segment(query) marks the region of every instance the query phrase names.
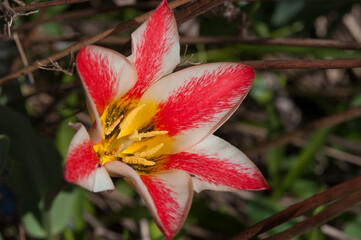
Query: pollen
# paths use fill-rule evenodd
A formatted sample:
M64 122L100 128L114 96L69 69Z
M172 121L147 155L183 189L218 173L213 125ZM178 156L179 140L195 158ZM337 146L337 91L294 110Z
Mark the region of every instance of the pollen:
M139 112L140 111L147 105L143 104L135 108L128 113L124 119L120 124L119 127L121 131L120 132L118 136L118 138L121 137L122 133L122 130L126 129L132 122L136 116Z
M129 138L139 141L143 139L144 138L149 138L162 135L165 135L169 132L167 131L151 131L143 133L139 133L137 132L139 131L135 130L134 134Z
M121 160L125 163L130 164L134 164L146 166L154 166L155 164L155 162L147 160L147 159L141 157L133 156L128 156L130 157L125 157Z
M142 152L138 152L134 154L134 156L144 158L148 158L154 156L156 152L157 153L164 145L164 143L161 143L159 144L154 147L153 147L148 150Z
M123 115L122 115L118 117L111 125L106 128L105 127L104 134L106 135L110 135L118 125L123 117Z
M124 147L124 144L120 144L115 147L106 151L105 154L109 156L113 156L117 155L121 153Z

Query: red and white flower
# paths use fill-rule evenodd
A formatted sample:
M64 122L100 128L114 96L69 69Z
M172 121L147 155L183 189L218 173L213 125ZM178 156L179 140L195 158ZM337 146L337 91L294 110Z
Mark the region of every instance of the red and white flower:
M269 188L262 175L253 163L240 151L225 141L211 134L238 108L250 89L254 78L254 72L251 67L233 63L215 63L196 66L170 74L180 61L177 26L172 11L164 0L151 17L132 34L132 55L127 58L114 51L96 46L86 46L79 51L76 62L78 71L87 95L89 110L94 123L88 132L80 122L71 126L77 131L71 142L66 158L65 179L89 190L96 192L115 189L110 176L124 177L143 198L155 221L168 240L172 238L180 229L189 211L194 190L198 192L208 189L222 191L245 190L260 190Z

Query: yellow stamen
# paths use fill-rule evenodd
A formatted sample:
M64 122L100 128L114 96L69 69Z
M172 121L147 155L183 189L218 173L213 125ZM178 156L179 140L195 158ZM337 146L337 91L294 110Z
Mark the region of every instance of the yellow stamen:
M108 135L112 133L113 131L118 125L123 117L123 115L122 115L118 117L111 125L106 128L105 129L104 131L105 135Z
M134 118L135 118L139 111L143 109L146 105L144 104L141 105L133 109L125 116L124 120L120 123L119 127L121 130L118 136L118 138L121 137L122 133L122 130L126 129L132 122Z
M119 145L113 148L106 151L105 154L109 156L114 156L120 154L122 152L124 145L125 144L119 144Z
M141 152L137 152L133 155L136 157L147 158L152 156L161 149L164 145L164 143L161 143L153 147L148 150Z
M146 159L141 157L131 156L127 156L122 159L123 162L127 164L137 164L145 166L151 166L155 165L155 162L151 161L149 161Z
M157 136L162 135L164 135L168 133L168 131L152 131L144 133L139 133L137 132L139 131L135 130L134 134L129 138L133 140L139 141L143 138L148 138Z

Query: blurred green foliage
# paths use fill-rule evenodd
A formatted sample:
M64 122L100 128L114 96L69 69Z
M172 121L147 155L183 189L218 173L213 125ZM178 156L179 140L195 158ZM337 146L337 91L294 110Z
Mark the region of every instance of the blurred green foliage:
M58 239L106 239L106 237L94 237L94 227L85 216L93 216L105 227L122 235L122 239L138 239L140 234L126 224L119 224L120 220L130 220L130 226L145 218L148 222L151 239L165 239L153 221L147 209L140 202L139 196L121 179L115 183L121 198L128 199L129 206L112 209L107 198L102 195L95 197L84 190L74 186L62 190L56 197L49 211L44 211L44 202L49 191L62 181L62 166L67 149L74 132L68 126L68 121L76 122L75 114L86 109L83 90L75 87L71 93L58 88L55 94L50 94L58 103L51 114L56 115L55 122L46 122L37 115L35 107L27 102L22 89L28 87L28 78L24 77L19 81L13 81L0 89L0 185L6 185L13 194L17 209L12 217L21 221L31 239L50 238L58 234ZM337 161L323 152L324 147L344 148L329 143L329 138L334 135L361 144L360 118L330 128L319 130L306 138L306 144L300 147L290 145L269 149L261 159L254 158L273 190L253 194L248 200L233 194L220 193L214 198L207 193L196 194L191 210L186 223L207 233L195 236L194 239L207 239L209 233L221 239L232 236L246 227L272 215L285 208L282 198L291 197L301 200L320 192L329 186L361 173L360 169ZM232 7L241 13L233 20L223 14L211 13L198 18L200 36L238 36L245 25L248 34L263 37L302 37L315 38L315 20L321 16L331 19L323 37L329 39L340 27L343 17L356 5L360 7L359 1L296 1L234 2ZM258 111L266 117L265 121L247 118L247 114L234 117L236 123L246 122L265 131L267 139L273 139L290 130L274 104L280 95L288 97L302 113L302 123L352 107L361 105L361 94L342 96L322 96L323 89L332 84L324 80L324 87L312 92L314 86L309 86L309 92L295 91L299 80L309 84L303 77L316 78L314 69L294 72L268 70L257 72L253 87L243 105L246 110L252 112ZM361 57L361 52L334 49L295 47L263 46L240 44L225 44L215 45L197 44L188 48L188 54L194 54L190 61L210 62L254 60L284 56L296 58L344 58ZM41 25L40 31L50 36L64 36L71 28L86 32L86 24L104 27L129 20L144 11L135 9L124 9L113 13L102 13L79 19L78 28L68 21L51 22ZM42 72L34 75L40 87L79 82L78 76L70 77L59 72ZM358 239L361 235L361 215L343 215L333 221L348 235ZM8 42L0 42L0 77L8 73L16 51L15 46ZM335 87L347 86L352 89L361 89L360 78L356 71L346 70L347 79ZM65 6L48 8L45 19L65 12L82 9L84 5ZM296 239L318 240L327 239L319 228ZM233 131L228 141L236 139L233 144L243 148L250 147L239 138L247 138ZM28 53L31 57L56 51L56 47L43 44L38 52ZM272 234L287 229L297 221L290 221L268 232ZM19 26L27 21L37 19L37 14L21 18L14 25ZM265 81L264 72L272 73L275 80L271 85ZM184 239L188 232L187 228L180 231L175 239ZM222 129L231 128L232 124L226 126L216 133L223 134ZM228 9L220 8L221 12ZM258 141L253 139L253 145Z

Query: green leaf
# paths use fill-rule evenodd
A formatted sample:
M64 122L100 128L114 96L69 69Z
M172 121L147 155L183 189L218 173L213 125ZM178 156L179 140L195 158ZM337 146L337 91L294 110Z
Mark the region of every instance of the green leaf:
M9 157L8 159L9 150L10 140L8 136L4 135L0 135L0 177L7 164Z
M27 231L27 233L36 238L44 238L46 235L45 231L37 218L33 213L29 212L26 213L26 214L22 216L22 222Z
M150 236L152 240L164 240L166 239L163 234L159 229L155 223L154 221L150 221L149 226Z
M68 126L68 122L71 121L71 122L75 122L75 118L72 118L64 120L59 124L59 126L56 134L55 143L58 150L64 158L65 158L70 142L75 133L75 131Z
M10 166L10 175L8 179L9 186L14 193L20 208L21 215L26 215L28 220L31 213L38 221L42 223L41 218L42 207L40 203L48 191L57 183L62 179L62 172L61 157L52 143L46 139L37 135L30 123L24 116L4 106L0 106L0 111L2 115L0 119L0 134L6 134L10 139L10 156L12 160ZM28 225L24 224L27 229L31 231Z
M345 224L344 232L348 235L357 239L361 236L361 215L356 215L356 217L354 221L351 221Z
M64 229L66 225L69 220L72 213L72 207L74 203L75 197L75 192L69 192L63 191L58 194L56 198L55 198L50 211L50 218L51 234L54 235L58 233Z
M301 152L297 158L292 168L285 177L282 181L282 184L277 188L275 188L274 195L272 195L276 198L280 197L283 193L286 190L290 187L299 176L303 174L305 170L314 159L314 157L323 146L329 135L333 130L333 128L326 128L317 131L313 136L306 146Z
M271 21L273 25L278 26L276 27L281 26L288 23L296 14L302 11L305 5L304 1L289 1L291 2L285 1L287 2L279 1L281 2L277 2L276 8Z

